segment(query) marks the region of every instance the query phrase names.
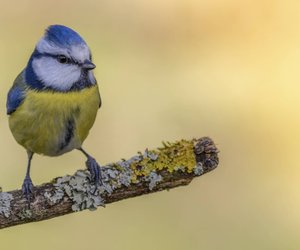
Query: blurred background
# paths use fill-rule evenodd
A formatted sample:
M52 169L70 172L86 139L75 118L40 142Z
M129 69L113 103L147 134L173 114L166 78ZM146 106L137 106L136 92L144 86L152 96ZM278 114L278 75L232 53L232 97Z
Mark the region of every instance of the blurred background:
M16 76L25 66L34 46L49 24L63 24L69 26L82 35L91 48L97 67L95 71L104 103L84 147L100 162L104 164L132 156L139 150L157 147L163 141L173 141L183 138L190 139L194 137L209 136L214 139L220 150L220 165L216 170L195 180L188 186L123 201L109 205L94 212L85 211L45 221L0 230L0 248L17 250L54 249L158 250L267 249L300 249L300 202L299 198L300 174L298 154L300 137L299 97L300 87L300 2L295 0L282 1L278 0L245 1L231 0L168 0L56 1L40 1L26 0L15 2L0 0L0 155L1 159L0 184L5 191L20 188L25 174L26 162L26 151L15 142L9 130L5 108L6 94ZM32 167L32 178L35 185L49 181L54 177L73 173L76 169L84 168L84 158L79 152L72 152L58 158L35 156Z

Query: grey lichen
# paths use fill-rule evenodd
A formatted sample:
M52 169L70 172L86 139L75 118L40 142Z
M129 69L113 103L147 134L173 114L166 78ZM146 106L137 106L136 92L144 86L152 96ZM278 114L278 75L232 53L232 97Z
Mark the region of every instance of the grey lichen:
M198 176L202 175L204 172L203 166L201 162L199 162L195 165L197 166L194 168L194 174Z
M100 190L94 185L90 184L89 179L89 174L85 171L81 170L76 172L74 176L67 176L61 177L57 179L55 185L54 183L55 189L54 193L45 192L44 195L50 202L55 204L62 200L65 195L69 197L73 201L72 210L75 211L79 211L87 208L93 210L97 208L97 206L104 205L102 199L98 194Z
M24 209L20 211L17 215L17 216L23 220L26 219L30 219L32 216L32 211L29 209Z
M153 189L158 183L162 181L163 177L162 179L162 176L153 171L153 172L150 173L148 177L147 175L145 178L146 181L149 181L149 190L153 190Z
M54 202L54 204L58 202L62 199L64 195L64 191L61 189L56 189L56 191L52 196L51 193L47 192L44 193L45 198L49 199L53 204Z
M13 198L12 194L4 192L0 192L0 214L4 215L7 219L10 215L11 211L11 202L13 199Z
M114 190L122 185L129 186L131 181L132 172L130 168L130 163L127 161L121 161L116 164L112 164L102 168L102 185L96 186L90 182L90 173L85 170L80 170L76 172L73 176L66 176L56 179L56 182L54 183L55 189L54 193L45 192L44 195L51 203L57 203L61 201L65 195L70 198L73 202L72 209L74 211L79 211L85 209L95 210L99 206L104 206L103 194L111 194ZM118 166L122 167L119 171Z

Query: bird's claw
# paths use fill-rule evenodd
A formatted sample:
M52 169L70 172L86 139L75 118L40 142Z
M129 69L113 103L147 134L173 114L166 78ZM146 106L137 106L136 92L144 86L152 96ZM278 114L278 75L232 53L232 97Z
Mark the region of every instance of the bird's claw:
M101 185L102 185L102 179L101 168L94 158L90 157L89 156L86 162L86 166L89 172L90 172L91 178L91 182L93 182L96 186Z
M29 206L30 205L30 201L32 196L33 196L33 190L34 186L30 177L25 177L22 187L22 192L28 202Z

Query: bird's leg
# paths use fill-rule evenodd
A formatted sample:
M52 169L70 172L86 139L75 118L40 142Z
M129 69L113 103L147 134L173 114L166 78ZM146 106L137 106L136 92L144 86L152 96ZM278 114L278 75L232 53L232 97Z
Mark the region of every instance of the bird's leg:
M30 195L32 195L33 191L33 186L34 188L32 181L30 177L30 170L31 162L33 155L33 153L29 151L27 151L28 157L28 162L26 174L25 178L23 182L22 188L23 196L24 194L26 198L29 203L30 203Z
M100 166L93 157L90 156L86 151L81 148L77 149L79 150L87 157L86 166L88 170L90 173L91 177L91 181L95 183L96 186L100 185L98 184L102 185L102 181L101 168Z

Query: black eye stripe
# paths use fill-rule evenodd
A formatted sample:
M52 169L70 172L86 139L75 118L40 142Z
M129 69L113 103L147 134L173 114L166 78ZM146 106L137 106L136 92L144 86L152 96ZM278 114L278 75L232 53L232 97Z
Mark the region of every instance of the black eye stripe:
M56 55L49 53L43 52L45 53L41 53L37 51L34 54L34 58L49 57L50 57L58 61L59 60L58 57L62 57L60 56L66 57L68 62L66 63L61 63L64 64L68 64L79 65L79 66L82 64L73 58L62 54L60 55Z

